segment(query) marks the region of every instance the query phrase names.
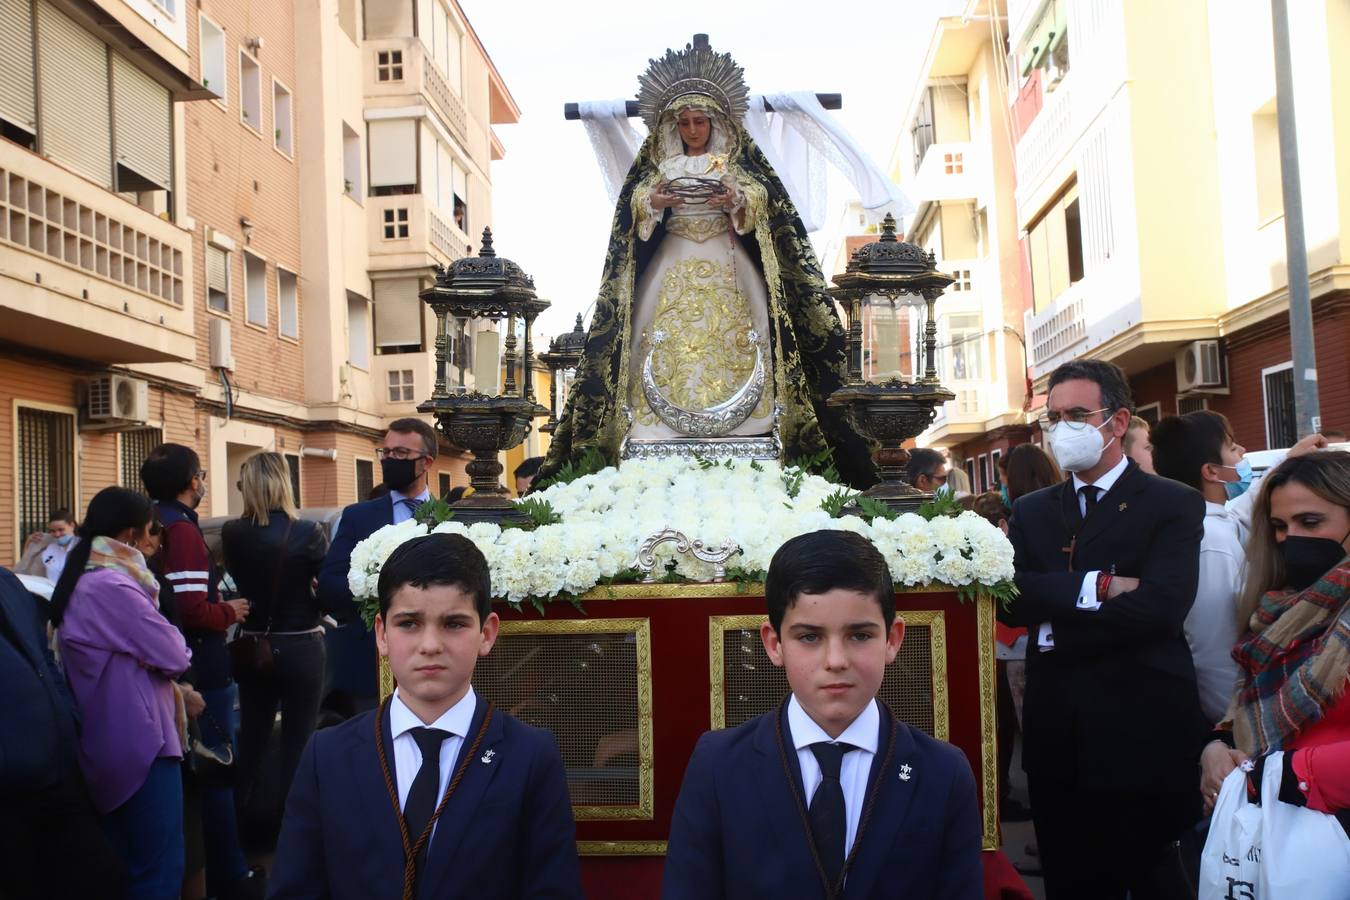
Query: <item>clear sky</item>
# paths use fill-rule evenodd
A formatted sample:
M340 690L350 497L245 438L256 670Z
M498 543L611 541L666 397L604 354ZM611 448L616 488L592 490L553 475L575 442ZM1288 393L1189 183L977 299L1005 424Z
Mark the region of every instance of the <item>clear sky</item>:
M567 4L547 0L459 0L462 7L522 111L517 125L495 126L507 156L492 167L495 248L534 277L539 294L554 305L539 321L536 332L549 335L571 327L576 314L588 308L598 288L613 211L582 124L562 119L564 102L636 97L637 79L650 59L689 42L695 32L708 33L714 51L729 52L744 69L751 93L803 90L843 93L843 109L835 113L873 160L884 167L890 158L936 17L960 12L961 0L838 0L831 2L724 0L642 3L631 0L576 0ZM826 228L836 221L849 197L845 190L832 190Z

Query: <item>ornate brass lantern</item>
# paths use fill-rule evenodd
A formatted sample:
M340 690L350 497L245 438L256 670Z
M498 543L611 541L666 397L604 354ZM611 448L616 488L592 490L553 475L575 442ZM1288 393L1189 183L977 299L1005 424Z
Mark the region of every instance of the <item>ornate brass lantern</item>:
M830 294L840 301L849 322L849 377L845 385L831 394L828 404L845 407L860 432L881 444L874 456L883 481L863 493L897 510L912 511L932 497L910 485L905 478L910 453L902 445L922 432L935 417L937 405L956 396L938 383L935 358L936 340L935 301L955 279L935 270L935 257L920 247L897 240L895 219L888 214L883 222L881 237L854 252L843 274L836 277ZM919 378L915 360L913 380L905 381L899 370L899 307L925 308L926 320L923 340L924 372ZM864 319L875 333L874 351L864 365Z
M436 315L436 378L432 397L418 406L418 412L434 414L439 429L450 443L469 450L475 458L466 466L474 492L452 505L456 520L463 522L529 523L529 517L514 508L509 494L499 481L503 468L497 455L522 443L534 419L549 414L535 399L530 371L532 322L550 303L537 297L532 279L513 262L495 254L490 227L484 229L479 256L457 259L449 268L439 269L434 285L419 294ZM493 383L488 394L477 384L471 393L453 392L447 389L448 322L454 318L506 320L505 382L499 395ZM523 322L523 359L517 360L516 321ZM522 374L517 385L517 370Z
M562 373L578 368L584 353L586 335L583 325L582 314L578 313L574 329L553 338L547 352L539 354L539 359L547 365L551 373L550 390L549 421L539 428L541 432L551 434L558 426L558 384Z

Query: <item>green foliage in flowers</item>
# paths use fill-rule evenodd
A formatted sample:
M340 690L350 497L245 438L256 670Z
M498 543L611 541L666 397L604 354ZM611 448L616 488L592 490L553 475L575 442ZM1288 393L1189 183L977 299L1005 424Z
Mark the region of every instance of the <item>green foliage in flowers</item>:
M595 474L606 468L609 464L602 453L597 449L593 447L586 451L580 459L574 462L570 460L560 468L554 476L545 480L536 481L532 487L535 491L552 486L569 483L585 476Z

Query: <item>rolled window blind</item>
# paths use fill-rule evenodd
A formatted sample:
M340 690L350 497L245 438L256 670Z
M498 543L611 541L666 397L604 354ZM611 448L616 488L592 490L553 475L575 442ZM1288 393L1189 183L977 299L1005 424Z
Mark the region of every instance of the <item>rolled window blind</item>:
M31 0L0 0L0 118L31 133L36 134L36 108L33 69L33 41Z
M45 155L107 188L112 188L107 48L103 43L45 1L38 4L37 33L39 84L39 110L41 121L41 149Z
M209 290L218 291L222 293L228 293L227 261L228 257L226 252L220 248L208 244L206 248L206 270L207 286Z
M114 54L112 58L114 123L114 133L117 162L145 180L165 190L170 190L172 148L171 127L171 100L169 91L121 56Z
M422 341L422 313L424 306L418 295L419 280L413 278L384 280L374 282L375 333L376 345L382 347L420 345Z

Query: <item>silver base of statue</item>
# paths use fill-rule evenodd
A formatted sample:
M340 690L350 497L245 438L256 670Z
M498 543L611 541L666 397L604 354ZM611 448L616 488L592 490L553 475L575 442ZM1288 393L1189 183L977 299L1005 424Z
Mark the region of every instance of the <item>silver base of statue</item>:
M620 445L619 456L621 461L633 459L663 459L674 458L719 461L730 459L769 460L778 461L782 459L783 447L780 434L779 421L782 410L780 406L774 406L772 434L759 436L692 437L639 440L626 437ZM626 406L622 409L631 427L634 411Z

